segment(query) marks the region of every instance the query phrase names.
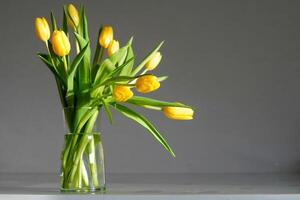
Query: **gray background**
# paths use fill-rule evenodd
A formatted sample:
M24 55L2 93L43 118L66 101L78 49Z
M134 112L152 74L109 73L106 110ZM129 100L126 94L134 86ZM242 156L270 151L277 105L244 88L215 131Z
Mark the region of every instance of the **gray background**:
M115 35L123 45L131 35L135 35L134 46L139 60L161 40L167 40L161 52L164 56L161 64L155 73L161 75L169 75L170 79L163 83L161 89L149 95L160 99L181 101L194 106L196 110L195 120L183 122L167 120L161 113L150 111L143 111L158 127L174 149L177 155L176 159L172 158L140 127L117 113L113 113L115 124L111 127L104 118L103 127L107 172L216 172L220 173L257 172L300 172L300 122L300 95L299 91L300 79L300 1L220 1L185 1L158 1L90 0L85 2L87 9L91 37L94 45L98 28L101 23L114 25ZM53 10L57 16L57 20L61 20L61 5L67 1L11 1L1 2L0 13L0 39L0 172L56 172L59 168L59 158L63 140L63 126L62 113L52 75L36 56L36 51L45 51L42 43L36 40L33 27L34 18L38 16L48 16L49 11Z

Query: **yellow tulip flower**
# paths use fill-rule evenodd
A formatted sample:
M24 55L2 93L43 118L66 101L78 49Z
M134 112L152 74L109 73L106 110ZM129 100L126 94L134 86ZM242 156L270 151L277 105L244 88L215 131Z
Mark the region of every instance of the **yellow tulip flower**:
M49 40L50 36L50 30L47 20L43 17L39 17L35 19L35 31L37 38L44 42L47 42Z
M107 49L108 56L110 56L119 50L119 42L115 40L112 40L109 45Z
M68 20L68 24L74 28L74 29L78 26L79 22L79 16L78 12L76 8L73 4L69 4L67 8L68 14L69 14ZM70 16L71 19L69 19Z
M114 87L113 92L113 96L116 101L121 102L125 102L133 96L133 93L129 87L125 86L118 85Z
M60 56L64 56L69 54L70 50L70 44L69 40L64 31L56 30L55 30L52 35L51 41L53 50L56 55Z
M153 91L159 88L160 86L160 84L157 79L158 78L153 75L146 75L138 78L136 82L136 88L138 92L143 93L148 93Z
M107 48L108 48L108 47L110 43L113 39L113 28L110 26L104 26L102 29L102 30L99 37L99 43L102 47Z
M169 118L169 119L180 120L189 120L193 119L193 116L194 112L191 108L177 107L164 107L162 110L165 116Z
M148 70L152 70L156 68L160 62L162 58L162 56L160 52L156 52L149 61L145 64L145 68Z

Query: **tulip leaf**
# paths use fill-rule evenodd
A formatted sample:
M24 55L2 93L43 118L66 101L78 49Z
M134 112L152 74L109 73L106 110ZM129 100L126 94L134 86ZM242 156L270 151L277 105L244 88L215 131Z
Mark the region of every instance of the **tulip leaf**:
M74 59L71 65L68 77L67 84L68 85L67 89L67 93L66 97L68 104L73 106L74 102L74 77L76 70L81 62L88 48L89 44L89 42L80 52Z
M51 12L50 15L52 27L52 31L57 30L57 26L55 18L53 14L53 12Z
M112 84L117 83L125 82L133 80L141 76L132 77L128 76L116 76L118 77L113 77L102 82L93 86L92 90L96 90L98 88L102 86L107 86Z
M131 75L136 75L144 66L151 58L161 47L163 45L164 41L162 41L159 45L152 50L142 61L134 70Z
M106 77L111 73L117 68L123 65L126 58L128 45L126 45L113 54L111 57L107 58L98 66L96 66L97 70L97 72L95 72L94 85L97 84L98 84L103 81L104 78L102 77Z
M98 72L98 68L96 68L100 66L100 65L101 60L103 55L103 49L99 43L98 40L100 36L102 29L102 25L99 29L97 40L95 54L94 54L92 73L92 77L94 80L97 70ZM97 65L98 63L99 65Z
M90 83L90 54L91 52L89 42L88 40L84 38L79 34L78 35L75 31L75 37L78 43L81 50L88 44L88 47L84 56L81 62L77 72L78 83L79 89L80 91L88 88Z
M68 14L66 6L63 6L63 30L69 39L68 23L67 21L68 19ZM69 65L70 61L70 56L68 55L66 55L67 65Z
M128 118L138 123L142 126L149 131L149 133L166 149L174 158L175 156L175 155L171 148L166 141L161 135L158 130L154 127L150 121L149 121L143 116L134 111L127 107L119 104L116 104L112 107L114 108Z
M128 46L127 45L121 48L116 52L108 58L114 65L115 66L117 67L123 64L126 58Z
M127 66L134 62L134 57L133 57L129 59L124 62L123 64L112 71L110 76L113 77L120 75L120 74L125 67L129 67Z
M132 39L134 38L131 38L128 43L127 45L128 45L127 53L126 58L124 63L127 63L126 66L124 66L120 74L120 75L124 75L127 76L131 75L131 73L134 63L134 53L131 45L132 43ZM131 60L130 61L130 62L127 61Z
M133 97L127 100L127 103L133 104L139 106L146 106L163 107L169 106L174 107L183 107L190 108L190 107L181 103L175 102L170 102L162 101L150 98L139 96L133 96Z
M76 69L78 68L79 64L80 63L87 52L89 47L89 43L88 42L85 46L80 52L74 59L71 65L69 73L69 78L71 75L72 80L75 74Z
M63 6L63 30L67 36L69 35L68 28L68 21L67 23L68 18L68 14L66 6Z
M109 73L115 69L115 67L113 63L108 59L107 59L102 62L102 63L98 68L97 66L98 70L95 76L94 85L97 84L98 84L102 81L103 77L104 77L109 74Z
M49 69L61 83L65 86L66 86L66 81L65 79L56 68L51 62L50 59L51 59L49 55L40 53L38 53L39 58L44 62Z
M162 77L157 77L157 80L160 82L164 81L169 77L167 76L160 76Z
M80 15L79 13L80 20L78 26L78 32L84 39L89 40L88 32L88 28L87 19L86 17L84 5L81 5L80 10Z
M104 109L105 112L109 120L110 124L112 124L113 123L112 114L110 110L109 105L106 101L106 100L103 99L102 101Z

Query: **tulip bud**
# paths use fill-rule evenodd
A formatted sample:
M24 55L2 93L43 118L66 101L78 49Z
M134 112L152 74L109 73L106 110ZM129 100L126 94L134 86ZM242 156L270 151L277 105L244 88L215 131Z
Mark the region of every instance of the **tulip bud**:
M99 37L99 43L102 47L107 48L112 40L113 40L113 28L110 26L104 26L102 29L102 30Z
M160 87L160 83L158 82L157 77L156 77L152 75L145 75L140 77L139 77L136 82L136 88L138 92L143 93L148 93L153 91L159 88Z
M108 56L110 56L119 50L119 42L115 40L112 40L109 45L107 50Z
M64 31L55 30L52 35L51 41L53 50L56 55L61 56L61 57L69 54L70 50L70 44L69 40Z
M165 116L170 119L179 120L189 120L193 119L193 116L194 112L191 108L177 107L164 107L162 110Z
M152 70L156 68L160 62L162 58L162 56L160 52L156 52L146 64L145 63L145 68L148 70Z
M118 85L114 87L113 92L113 96L116 101L121 102L125 102L133 96L133 93L129 87L125 86Z
M40 18L36 18L35 21L35 31L36 35L38 38L39 39L44 42L48 42L46 41L49 40L50 36L50 29L46 19L42 17Z
M68 24L74 28L74 29L78 26L79 22L79 16L78 12L76 8L73 4L69 4L67 8L69 16L68 19ZM70 18L72 19L69 19Z

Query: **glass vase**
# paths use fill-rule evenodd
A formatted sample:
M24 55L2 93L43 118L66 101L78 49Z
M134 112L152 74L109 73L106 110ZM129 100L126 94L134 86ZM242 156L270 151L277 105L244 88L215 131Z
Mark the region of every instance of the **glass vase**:
M105 172L103 148L100 131L99 132L97 124L99 109L91 107L81 107L77 108L64 108L64 116L66 127L66 133L64 139L64 144L61 156L61 191L84 192L105 191Z

